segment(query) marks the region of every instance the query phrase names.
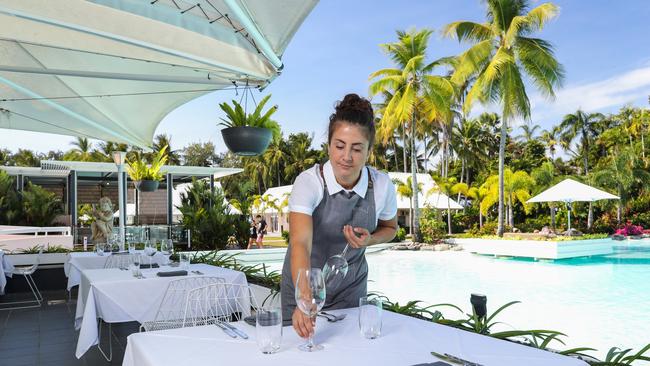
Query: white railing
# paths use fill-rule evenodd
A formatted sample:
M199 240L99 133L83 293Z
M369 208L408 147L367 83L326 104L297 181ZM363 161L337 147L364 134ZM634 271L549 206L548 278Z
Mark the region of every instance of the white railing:
M37 237L40 233L47 237L50 234L71 235L71 228L66 226L59 226L55 227L22 227L0 228L0 235L11 234L32 234Z

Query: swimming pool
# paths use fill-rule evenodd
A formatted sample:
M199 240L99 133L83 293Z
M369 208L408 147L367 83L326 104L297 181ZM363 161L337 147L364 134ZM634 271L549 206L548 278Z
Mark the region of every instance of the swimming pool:
M650 240L615 244L615 253L608 255L549 261L536 261L529 259L502 259L463 252L423 252L387 251L367 256L370 269L368 291L380 291L394 301L423 300L428 304L453 303L470 312L469 296L473 292L485 294L488 298L488 308L491 312L509 301L518 300L523 303L514 305L500 314L497 319L507 323L495 329L550 329L560 331L568 335L564 340L567 346L554 342L550 347L562 349L584 346L599 349L594 355L601 356L612 346L640 348L650 342ZM455 310L439 308L447 317L456 319L461 317Z

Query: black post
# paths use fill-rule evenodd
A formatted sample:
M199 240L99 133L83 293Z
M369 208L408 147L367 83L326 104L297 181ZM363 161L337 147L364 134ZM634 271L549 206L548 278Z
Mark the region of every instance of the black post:
M24 175L22 174L18 174L16 177L16 188L17 192L21 193L23 192L25 183L24 182Z
M170 173L166 173L167 193L167 227L168 225L167 234L167 239L171 238L171 228L173 221L173 175Z
M211 194L209 204L209 206L211 209L213 204L212 199L213 195L214 197L215 189L215 185L214 174L211 174L210 177L210 190Z
M77 243L76 239L77 233L77 227L78 221L77 200L77 172L74 170L70 170L68 177L68 197L69 201L68 203L69 207L69 211L71 219L71 227L73 234L73 243Z
M470 301L471 302L474 313L478 316L479 319L484 318L486 317L487 311L486 302L487 304L487 298L485 295L479 294L471 294Z

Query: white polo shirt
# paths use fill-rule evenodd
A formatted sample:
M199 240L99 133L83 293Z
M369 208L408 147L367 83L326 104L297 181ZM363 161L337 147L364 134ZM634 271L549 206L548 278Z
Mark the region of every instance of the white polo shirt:
M301 173L295 180L289 200L289 211L311 215L323 198L324 185L317 165ZM389 220L396 216L397 210L396 190L388 175L369 166L369 170L373 180L373 185L376 214L376 218L380 220ZM353 192L364 198L368 185L368 169L364 168L361 173L361 177L356 185L350 190L344 189L336 180L331 164L328 160L323 166L323 175L327 184L328 193L330 196L342 191Z

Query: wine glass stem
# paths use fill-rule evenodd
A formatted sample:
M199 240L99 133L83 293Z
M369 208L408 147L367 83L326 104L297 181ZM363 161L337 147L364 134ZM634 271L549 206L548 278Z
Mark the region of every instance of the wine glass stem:
M312 349L313 348L314 348L313 338L315 331L315 326L313 330L310 334L308 338L308 348ZM315 316L311 317L312 324L316 325L315 324Z

